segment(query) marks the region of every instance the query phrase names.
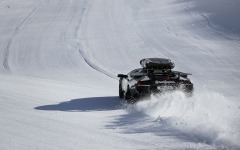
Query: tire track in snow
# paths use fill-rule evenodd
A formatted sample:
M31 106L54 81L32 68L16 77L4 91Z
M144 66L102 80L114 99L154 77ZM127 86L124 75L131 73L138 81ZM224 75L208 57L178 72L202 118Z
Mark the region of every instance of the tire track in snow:
M32 19L35 18L35 17L41 6L45 6L50 1L48 0L44 0L40 2L40 4L27 14L27 15L16 27L10 39L7 44L4 58L3 62L3 66L6 72L11 73L11 68L9 64L9 56L12 43L14 39L20 32L20 31L24 29L29 22L31 22Z
M97 65L97 63L90 59L85 52L82 47L80 43L79 44L79 53L87 65L91 67L93 69L111 78L116 79L118 78L113 74L104 69L99 65ZM88 2L86 2L83 12L82 19L80 20L79 29L83 36L83 39L81 40L87 41L86 37L83 30L86 28L84 28L87 20L89 9Z
M81 48L80 50L79 48L79 52L81 56L84 60L88 66L89 66L93 69L111 78L116 79L118 78L116 77L112 74L108 72L99 66L95 64L97 63L93 63L86 55Z

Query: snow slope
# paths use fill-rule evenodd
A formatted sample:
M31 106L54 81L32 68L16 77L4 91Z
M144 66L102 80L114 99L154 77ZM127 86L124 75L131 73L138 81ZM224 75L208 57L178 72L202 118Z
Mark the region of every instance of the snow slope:
M139 149L240 149L239 141L240 137L240 70L240 37L239 33L240 23L238 16L240 12L238 0L228 0L229 6L222 0L201 1L191 0L127 0L43 0L39 1L29 0L16 1L12 0L0 0L0 126L0 149L8 150L19 149ZM118 98L118 81L116 77L117 73L127 73L132 69L139 67L139 60L146 57L168 57L176 64L176 70L193 73L192 77L195 87L195 95L191 98L187 98L180 92L164 95L153 96L149 101L140 102L134 105L123 104Z

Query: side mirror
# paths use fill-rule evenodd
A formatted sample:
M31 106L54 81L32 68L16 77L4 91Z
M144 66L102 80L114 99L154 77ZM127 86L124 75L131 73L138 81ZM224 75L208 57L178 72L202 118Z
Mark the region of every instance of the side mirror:
M116 77L123 78L127 78L129 76L122 74L118 74L118 76Z

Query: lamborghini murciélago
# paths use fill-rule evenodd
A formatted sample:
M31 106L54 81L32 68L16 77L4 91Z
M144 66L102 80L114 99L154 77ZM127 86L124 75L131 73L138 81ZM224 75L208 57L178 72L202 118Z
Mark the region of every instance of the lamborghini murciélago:
M187 95L191 96L191 95L193 91L193 84L188 77L189 73L185 73L177 71L173 71L174 66L175 66L173 62L172 63L170 59L160 58L145 58L140 61L142 68L135 69L130 72L126 75L122 74L118 74L119 80L119 98L123 98L125 100L129 102L133 100L137 100L141 98L141 97L148 96L152 93L164 93L176 90L180 90L187 94Z

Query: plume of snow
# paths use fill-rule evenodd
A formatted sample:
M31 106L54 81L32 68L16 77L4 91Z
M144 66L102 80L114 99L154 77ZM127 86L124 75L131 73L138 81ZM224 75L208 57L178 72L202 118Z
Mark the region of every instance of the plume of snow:
M152 95L150 99L137 103L135 109L138 111L158 119L160 123L164 123L169 125L174 128L195 137L201 141L208 143L220 148L227 149L236 149L240 148L239 140L240 138L240 107L238 106L230 99L224 96L219 93L208 91L196 91L192 97L187 97L182 91L176 91L172 93L168 93L160 95Z

